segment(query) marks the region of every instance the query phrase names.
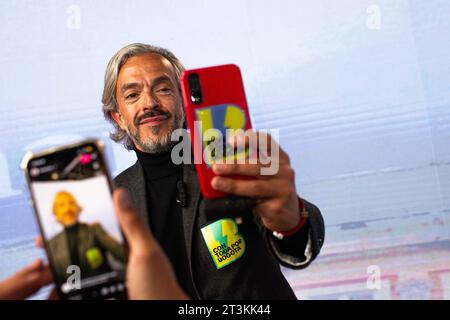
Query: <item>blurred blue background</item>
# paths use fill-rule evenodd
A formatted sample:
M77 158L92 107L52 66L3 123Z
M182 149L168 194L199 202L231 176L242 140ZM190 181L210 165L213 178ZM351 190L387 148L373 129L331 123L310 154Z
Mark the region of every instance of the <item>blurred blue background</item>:
M241 67L254 126L259 129L280 128L280 143L289 153L296 171L297 190L301 196L317 204L322 210L327 228L325 245L318 260L305 271L283 271L300 299L450 299L450 2L446 0L314 0L278 1L236 0L223 2L201 1L30 1L16 0L0 2L0 64L0 280L43 254L33 244L37 229L24 179L19 168L20 160L26 150L69 141L87 136L99 137L106 142L111 167L115 176L134 161L134 155L108 139L109 126L104 120L100 109L104 70L109 59L120 47L133 42L142 42L166 47L175 53L188 68L235 62Z

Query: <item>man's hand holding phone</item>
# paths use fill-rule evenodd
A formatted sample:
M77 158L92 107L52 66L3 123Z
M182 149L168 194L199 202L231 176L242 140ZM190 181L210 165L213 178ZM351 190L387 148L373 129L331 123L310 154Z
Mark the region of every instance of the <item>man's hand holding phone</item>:
M290 160L286 152L281 149L277 143L268 133L252 131L248 130L245 134L241 133L231 137L228 142L238 148L248 147L252 148L250 141L256 141L250 154L257 154L257 158L254 165L249 160L244 164L237 163L231 164L214 164L212 168L214 172L217 176L212 179L211 185L215 190L234 195L256 198L256 206L254 212L260 215L266 228L273 231L281 232L293 229L299 224L301 218L299 204L297 194L295 188L295 173L293 168L291 167ZM253 178L246 180L235 178L229 176L247 176ZM254 146L267 146L266 150L256 150ZM269 166L277 168L279 170L267 170ZM267 158L270 158L270 163L267 163Z

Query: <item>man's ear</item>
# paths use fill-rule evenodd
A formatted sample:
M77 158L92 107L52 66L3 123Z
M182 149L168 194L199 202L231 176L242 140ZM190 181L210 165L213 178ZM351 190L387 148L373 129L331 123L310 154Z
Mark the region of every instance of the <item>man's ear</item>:
M121 115L120 112L115 111L111 111L111 113L110 113L112 118L121 129L124 130L123 125L123 120Z

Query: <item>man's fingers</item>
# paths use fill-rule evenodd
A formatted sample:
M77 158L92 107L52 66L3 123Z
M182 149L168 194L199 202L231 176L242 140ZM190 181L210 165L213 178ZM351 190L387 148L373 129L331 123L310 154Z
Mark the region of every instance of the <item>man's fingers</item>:
M285 165L279 168L276 175L263 175L261 171L264 166L249 164L214 164L212 167L213 172L217 175L222 176L228 176L232 175L247 176L253 177L264 180L273 179L287 179L292 182L295 182L295 172L289 165Z
M150 245L154 240L154 239L149 229L146 225L144 220L137 212L130 196L124 189L118 189L113 194L113 199L120 225L129 244L131 251L144 249Z
M45 246L44 243L43 239L41 235L38 235L35 240L35 245L39 248L44 249Z
M290 164L290 160L288 155L279 145L276 141L269 133L265 132L257 132L258 140L258 149L260 158L268 157L270 158L275 156L279 159L274 160L279 162L279 165Z
M39 266L39 267L29 274L28 278L30 283L30 289L33 288L37 291L40 288L49 284L53 282L53 276L51 270L49 266L44 264L41 260Z
M26 278L26 279L32 283L36 283L37 285L42 286L49 284L53 281L53 279L50 267L44 263L40 258L28 266L24 268L20 271Z
M263 180L259 179L251 180L246 180L234 179L223 177L217 176L212 179L212 187L216 190L231 194L250 197L269 198L278 196L282 196L286 191L285 186L282 181L272 180Z
M42 260L41 259L37 259L32 263L29 265L28 265L17 272L16 275L23 276L23 275L27 275L40 270L44 267L44 264Z
M256 177L261 175L261 166L256 164L214 164L212 167L214 173L218 175L232 175L251 176ZM260 176L263 178L270 178L270 176Z
M49 265L45 265L42 271L42 285L46 285L52 283L53 281L53 275L51 269Z
M0 299L13 299L15 300L24 299L36 292L42 287L51 283L53 279L50 268L43 263L42 260L38 260L25 267L1 283L0 288Z
M264 163L270 160L273 161L278 161L281 165L286 164L290 164L290 160L288 155L279 145L276 141L269 133L261 131L247 130L245 132L242 130L238 130L228 138L228 143L235 148L239 150L245 150L245 148L250 148L251 152L249 153L256 156L255 152L257 151L257 155L260 160ZM273 159L274 156L277 159Z

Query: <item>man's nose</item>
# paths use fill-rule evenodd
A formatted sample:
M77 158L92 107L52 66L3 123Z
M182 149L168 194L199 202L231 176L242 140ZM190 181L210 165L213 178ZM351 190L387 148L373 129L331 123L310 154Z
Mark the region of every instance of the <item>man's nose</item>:
M150 90L146 90L144 93L143 106L144 110L149 110L153 109L157 106L159 105L159 101L156 96Z

